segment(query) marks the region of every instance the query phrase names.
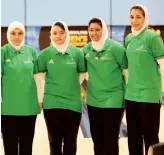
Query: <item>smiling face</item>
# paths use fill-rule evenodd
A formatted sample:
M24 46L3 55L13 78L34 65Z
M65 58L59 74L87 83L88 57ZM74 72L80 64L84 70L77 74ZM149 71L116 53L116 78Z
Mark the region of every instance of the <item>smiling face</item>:
M13 45L19 46L22 42L24 38L24 34L22 30L18 28L14 29L14 30L10 32L10 39Z
M52 30L52 38L55 43L60 45L64 43L66 39L66 35L67 37L66 32L62 27L58 26L55 25Z
M99 41L100 37L101 39L102 33L102 28L99 23L91 23L89 27L89 31L88 29L90 39L93 41Z
M145 14L143 10L138 8L132 8L130 14L130 22L131 26L134 30L138 31L143 27L145 19Z

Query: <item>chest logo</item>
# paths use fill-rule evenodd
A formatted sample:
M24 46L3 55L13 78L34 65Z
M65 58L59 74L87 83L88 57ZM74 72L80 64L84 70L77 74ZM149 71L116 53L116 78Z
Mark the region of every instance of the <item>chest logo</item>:
M8 58L4 61L6 62L10 62L12 61Z
M31 64L33 62L30 60L28 60L23 62L26 64Z
M85 56L87 58L91 57L90 56L88 52Z
M74 58L72 58L66 63L69 64L75 64L76 62Z
M136 51L148 51L146 50L145 50L143 44L141 46L136 49Z
M47 63L51 64L54 64L54 61L52 59Z
M109 54L105 54L105 55L99 58L102 60L114 60L109 56L107 55Z

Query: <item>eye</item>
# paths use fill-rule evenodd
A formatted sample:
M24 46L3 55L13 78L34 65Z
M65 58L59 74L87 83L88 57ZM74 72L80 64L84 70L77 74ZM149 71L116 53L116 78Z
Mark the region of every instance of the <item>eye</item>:
M96 32L100 32L102 30L100 29L96 29Z
M17 34L15 32L11 32L11 36L12 34L13 36Z
M23 35L23 32L19 32L18 34L19 36Z
M61 31L60 34L62 35L66 32Z
M137 19L140 19L142 17L137 17Z

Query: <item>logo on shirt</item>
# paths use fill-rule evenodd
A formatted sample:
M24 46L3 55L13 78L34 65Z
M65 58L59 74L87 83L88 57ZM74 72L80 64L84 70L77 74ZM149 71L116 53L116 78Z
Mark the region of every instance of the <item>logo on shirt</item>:
M112 60L112 58L110 57L104 57L106 56L99 58L102 60Z
M107 55L109 54L105 54L105 55L99 58L102 60L114 60L109 56Z
M54 61L52 59L47 63L51 64L54 64Z
M148 51L146 50L145 50L143 44L141 46L136 49L136 51Z
M94 58L97 60L100 58L96 57Z
M4 61L6 62L10 62L12 61L8 58Z
M72 58L66 63L69 64L76 64L76 60L73 58Z
M33 62L30 60L28 60L23 62L26 64L31 64Z
M90 56L90 54L88 53L84 56L87 58L91 57Z

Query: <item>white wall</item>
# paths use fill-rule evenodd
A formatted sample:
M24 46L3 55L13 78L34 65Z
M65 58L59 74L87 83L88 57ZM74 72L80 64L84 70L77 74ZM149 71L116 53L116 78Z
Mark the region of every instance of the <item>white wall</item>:
M69 26L74 25L87 25L90 18L98 16L104 19L107 24L116 25L129 25L129 11L132 5L138 3L145 4L149 11L151 19L151 23L149 24L156 25L164 25L164 17L163 19L164 11L164 0L95 0L85 0L81 1L75 0L1 0L1 26L8 26L9 23L14 20L17 20L22 22L28 26L49 26L53 24L56 20L62 20L66 22Z
M129 25L129 17L130 8L135 4L142 4L146 6L148 10L150 18L150 24L153 25L164 25L164 0L112 0L112 25Z
M8 26L8 24L15 20L19 21L23 23L25 23L25 19L24 16L25 18L24 0L1 0L1 26Z

